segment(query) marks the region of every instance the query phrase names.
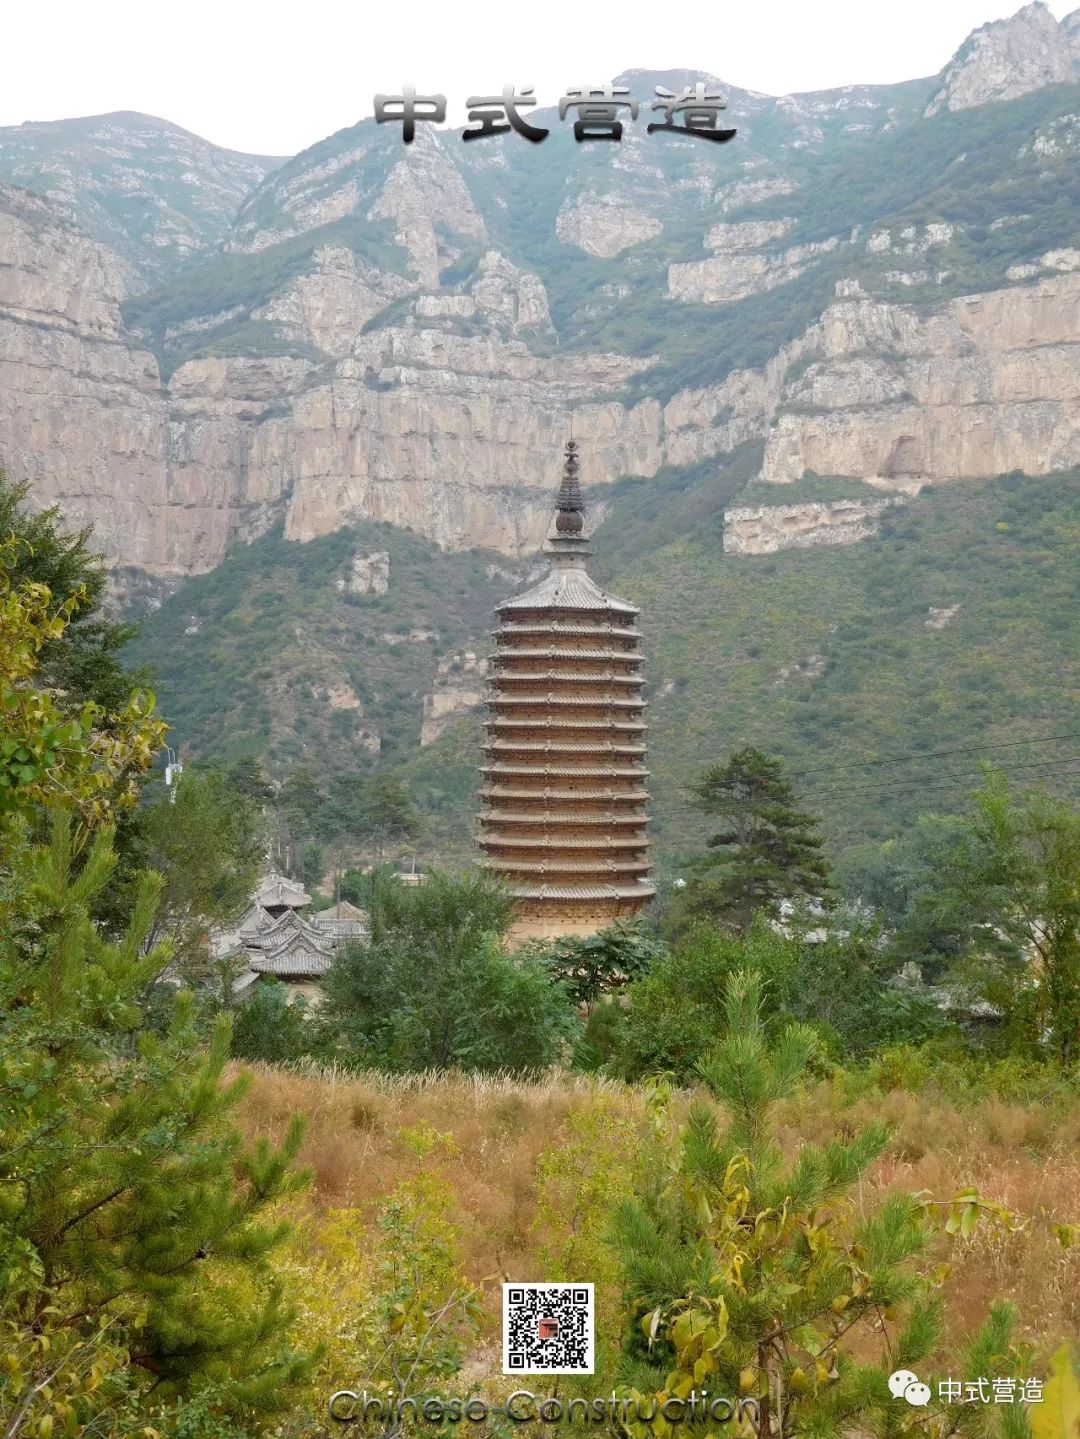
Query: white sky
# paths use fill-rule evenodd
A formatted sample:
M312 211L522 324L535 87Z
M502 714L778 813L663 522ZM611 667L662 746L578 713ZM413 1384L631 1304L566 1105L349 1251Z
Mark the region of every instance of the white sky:
M132 109L163 117L220 145L249 152L289 155L370 114L375 92L399 93L402 82L412 81L420 92L444 92L459 123L468 94L499 92L504 82L535 86L540 105L552 105L569 85L602 83L623 70L683 68L715 74L733 85L775 94L829 88L851 83L886 83L937 73L973 28L1016 11L1022 0L908 0L899 8L876 0L741 0L718 5L672 0L549 0L544 4L473 4L450 0L314 0L286 6L279 0L185 0L180 4L148 4L146 0L55 0L3 6L3 77L0 86L0 125ZM1058 19L1074 7L1075 0L1050 5Z

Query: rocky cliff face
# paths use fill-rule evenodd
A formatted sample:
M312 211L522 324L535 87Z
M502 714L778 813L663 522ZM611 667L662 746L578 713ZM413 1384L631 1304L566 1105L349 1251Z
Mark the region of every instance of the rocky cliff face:
M361 123L286 163L226 154L164 123L129 115L0 132L0 171L50 190L48 198L0 188L0 459L96 535L142 603L280 522L288 539L304 543L352 522L389 521L451 550L483 546L513 557L535 549L543 533L571 409L592 486L716 460L752 440L763 446L762 480L796 487L807 476L843 476L900 494L928 483L1014 470L1040 475L1080 461L1080 207L1068 208L1080 134L1080 91L1050 100L1020 135L1004 127L999 144L1012 166L1009 210L978 226L968 219L984 186L964 180L967 154L945 155L924 214L873 188L883 163L870 147L858 187L827 164L837 137L914 137L938 115L1064 83L1080 54L1080 11L1060 24L1037 4L974 34L938 81L777 99L727 90L739 143L721 147L636 131L589 156L556 130L543 148L512 137L471 146L422 126L410 148L390 128ZM732 551L856 536L877 512L864 506L831 515L730 517ZM150 219L140 232L106 223L110 194L150 196ZM624 76L646 105L653 81L675 87L692 76ZM200 256L170 279L181 256Z
M240 203L281 161L224 150L167 122L130 111L85 118L0 127L0 179L42 195L90 235L122 256L130 267L129 284L138 289L167 277L185 260L224 239Z
M882 512L898 500L892 499L861 501L856 500L734 508L724 512L724 552L743 555L765 554L793 548L813 548L821 545L852 544L877 533Z
M794 483L808 473L845 476L909 491L927 483L1020 471L1042 475L1080 463L1080 270L1020 286L956 300L928 317L906 307L860 299L836 302L807 338L802 352L809 365L784 387L777 418L766 442L763 478L774 483Z
M1014 99L1049 85L1069 82L1080 77L1080 54L1075 43L1080 12L1074 12L1060 24L1042 0L1036 0L1008 19L992 22L974 32L944 72L943 85L925 110L928 117L942 110L956 111L992 102Z

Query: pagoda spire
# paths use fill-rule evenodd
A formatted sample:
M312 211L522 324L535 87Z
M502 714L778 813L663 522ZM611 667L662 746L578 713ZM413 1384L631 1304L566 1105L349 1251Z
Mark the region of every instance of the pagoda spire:
M544 547L545 551L553 556L558 554L581 556L589 553L589 535L585 527L584 504L580 481L580 459L577 442L570 437L565 445L563 472L556 500L555 510Z
M566 443L563 473L556 503L556 529L559 534L580 534L583 527L584 506L581 491L579 474L580 458L577 452L577 443L571 438Z

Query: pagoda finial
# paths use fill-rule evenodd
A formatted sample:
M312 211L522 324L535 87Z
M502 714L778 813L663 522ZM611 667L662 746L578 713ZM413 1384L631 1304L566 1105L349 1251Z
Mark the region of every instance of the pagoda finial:
M564 536L576 536L582 532L584 506L580 487L579 472L580 457L577 452L577 444L571 437L566 444L563 474L556 503L555 529L558 534Z

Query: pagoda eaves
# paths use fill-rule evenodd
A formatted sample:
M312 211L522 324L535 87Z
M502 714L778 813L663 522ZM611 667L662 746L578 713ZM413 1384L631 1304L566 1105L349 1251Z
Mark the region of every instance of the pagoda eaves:
M544 548L551 559L551 570L538 584L501 605L488 676L489 709L482 783L479 843L488 866L506 882L516 900L512 939L590 934L618 920L636 917L655 891L648 881L647 801L642 657L637 607L601 589L585 572L585 558L590 552L579 483L577 445L569 443L554 518Z

